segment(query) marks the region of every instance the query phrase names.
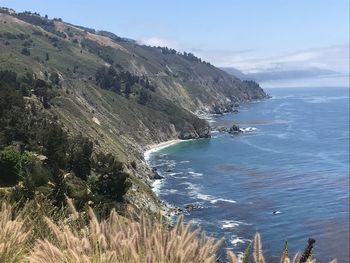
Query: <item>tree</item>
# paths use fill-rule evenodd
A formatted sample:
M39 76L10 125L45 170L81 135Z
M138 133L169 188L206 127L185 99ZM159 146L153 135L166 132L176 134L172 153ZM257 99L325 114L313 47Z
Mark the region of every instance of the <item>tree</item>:
M15 185L18 181L20 177L20 171L21 153L13 147L8 147L1 151L0 152L0 184L3 186L11 186Z
M78 136L72 139L70 150L69 163L69 168L79 177L84 180L86 180L88 175L90 174L91 168L91 157L93 150L93 142L88 139L89 138L84 137L81 135Z
M28 48L23 48L21 51L22 54L26 56L30 56L30 52Z
M52 169L52 177L54 185L53 189L50 196L53 201L54 205L59 207L64 205L66 201L66 196L68 191L68 187L64 179L64 178L63 174L61 170L57 168L53 168L55 169Z
M26 127L28 126L28 119L26 115L26 111L25 104L23 97L19 92L20 86L16 78L16 73L9 71L0 71L0 146L4 146L8 145L13 141L27 142L27 138L28 132Z
M66 154L68 146L68 139L67 134L58 123L53 122L51 123L47 123L43 133L43 144L44 148L43 153L48 158L47 162L52 169L65 168L66 164Z
M50 79L53 84L58 85L59 85L59 77L58 73L54 72L52 72L50 76Z
M125 84L124 95L125 93L126 98L129 98L129 96L131 92L131 85L129 81L128 80Z
M150 96L146 90L145 89L141 89L139 96L138 101L139 104L144 105L147 103L150 97Z
M34 94L40 99L43 104L44 108L50 108L50 100L56 96L56 93L52 90L52 86L43 80L39 79L36 79L34 82ZM58 80L54 77L53 79L54 81ZM58 79L58 74L57 77Z
M22 193L25 197L30 199L34 197L35 191L37 191L38 187L44 186L48 183L50 176L49 170L45 169L41 161L36 156L29 152L23 152L21 160L21 169L20 178L23 183L23 188Z
M94 169L96 173L99 176L97 181L93 187L93 190L97 193L106 197L111 200L122 202L124 196L131 185L128 179L128 174L123 172L123 163L120 162L111 154L98 153L96 157L94 164Z

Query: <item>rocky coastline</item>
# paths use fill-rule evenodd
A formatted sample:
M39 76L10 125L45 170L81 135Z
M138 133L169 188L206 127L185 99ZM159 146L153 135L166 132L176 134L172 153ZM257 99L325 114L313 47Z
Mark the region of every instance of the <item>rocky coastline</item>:
M157 144L150 145L144 153L144 158L148 167L152 171L153 177L153 184L158 181L166 178L159 173L157 168L151 166L149 162L150 154L158 151L165 148L185 141L202 138L210 138L212 132L228 133L232 135L239 135L239 134L255 132L257 129L253 127L242 128L238 124L232 123L230 126L210 125L210 122L214 120L216 116L220 116L226 114L235 113L239 113L239 109L240 105L237 101L234 104L230 103L225 106L218 107L216 104L210 112L205 113L197 114L201 119L207 119L208 126L204 129L202 129L203 133L195 133L187 132L183 133L187 136L179 136L179 139L171 140L167 141ZM174 217L185 213L189 213L194 210L202 208L198 204L188 203L182 207L178 207L172 206L160 200L161 204L161 214L170 220L170 219ZM171 172L174 170L170 169L165 172ZM268 95L263 99L267 99L270 97Z

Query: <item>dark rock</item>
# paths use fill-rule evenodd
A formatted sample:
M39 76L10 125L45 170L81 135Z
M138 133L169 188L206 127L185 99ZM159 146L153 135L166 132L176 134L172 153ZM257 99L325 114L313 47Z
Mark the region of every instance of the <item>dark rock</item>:
M213 131L226 132L231 134L235 134L242 133L242 131L238 125L234 124L231 127L217 126L212 127L211 130Z
M192 211L195 207L195 205L193 204L187 204L186 206L185 204L185 209L188 211Z
M179 136L179 139L187 140L188 139L194 139L198 138L198 134L194 133L196 132L186 131L182 131Z
M208 125L204 127L202 127L197 129L197 133L200 139L201 138L210 138L210 126Z
M153 179L158 180L165 178L159 174L160 173L154 172L154 174Z
M202 208L203 207L198 204L188 204L184 206L184 209L188 212L193 211L193 210Z
M241 131L238 125L234 124L233 124L231 128L229 129L229 133L234 134L242 132Z
M176 215L181 215L179 214L183 213L183 210L181 208L175 207L173 207L169 209L167 215L167 216Z
M211 113L219 115L222 115L223 113L223 112L222 108L218 105L214 105L212 108Z

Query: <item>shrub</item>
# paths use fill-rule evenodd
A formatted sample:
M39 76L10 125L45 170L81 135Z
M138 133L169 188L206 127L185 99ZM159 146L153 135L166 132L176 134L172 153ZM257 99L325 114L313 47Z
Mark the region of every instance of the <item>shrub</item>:
M21 160L21 153L13 147L8 147L1 151L0 152L0 184L6 186L12 186L16 184L20 178Z
M94 171L99 176L95 184L96 185L92 185L93 191L98 194L113 201L122 202L124 196L128 190L131 185L128 179L128 174L123 172L123 163L119 162L112 154L106 154L100 153L96 155L96 159L94 162Z
M59 77L58 73L54 72L52 72L50 76L50 80L53 84L58 85L59 83Z
M28 48L24 48L21 50L21 54L25 55L26 56L30 56L31 53L30 52Z
M21 165L22 169L21 171L20 178L23 183L22 193L23 197L29 198L29 199L33 198L35 193L39 187L46 186L49 181L50 177L50 173L42 164L38 157L29 152L25 152L22 156L22 160Z
M66 159L66 154L68 146L68 135L59 124L55 123L48 123L44 129L42 138L44 149L44 155L49 159L47 161L51 168L62 168L66 167L67 157Z
M79 177L84 180L86 180L88 175L90 175L91 165L91 157L93 150L93 142L88 139L89 138L84 137L81 135L75 137L71 140L69 152L70 152L69 161L69 165L71 170Z

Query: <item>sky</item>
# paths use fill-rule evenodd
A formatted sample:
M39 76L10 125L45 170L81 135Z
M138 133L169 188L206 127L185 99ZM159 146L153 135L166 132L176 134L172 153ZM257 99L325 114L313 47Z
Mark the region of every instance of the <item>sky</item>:
M0 6L5 6L20 11L36 11L43 15L47 14L50 18L59 17L68 22L101 30L107 30L120 36L133 39L142 44L158 46L167 46L182 51L191 52L216 66L223 67L234 67L245 73L256 73L278 71L320 69L333 71L343 75L349 75L349 0L176 0L127 0L122 1L116 0L65 0L55 1L33 0L0 0Z

